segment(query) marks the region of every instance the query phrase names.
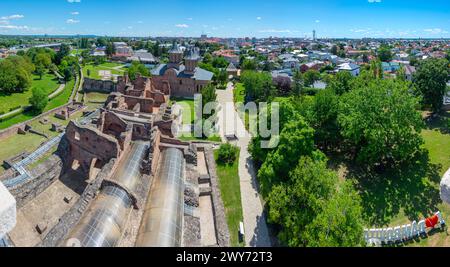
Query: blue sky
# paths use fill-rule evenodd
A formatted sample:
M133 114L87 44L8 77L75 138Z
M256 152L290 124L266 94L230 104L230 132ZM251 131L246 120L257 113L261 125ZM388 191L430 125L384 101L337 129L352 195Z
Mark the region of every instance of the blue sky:
M0 0L0 34L90 34L116 36L199 36L203 33L219 37L266 37L270 36L289 37L310 37L314 28L317 32L318 37L347 37L351 38L372 37L397 37L450 38L450 0L276 0L105 0Z

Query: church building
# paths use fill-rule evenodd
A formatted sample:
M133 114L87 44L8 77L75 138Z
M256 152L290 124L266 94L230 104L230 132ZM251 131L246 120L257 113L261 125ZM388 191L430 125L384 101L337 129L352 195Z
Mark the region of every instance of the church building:
M161 64L152 71L152 81L155 83L156 87L168 82L170 85L172 96L179 97L193 98L194 94L200 93L203 88L211 82L214 74L197 66L201 58L199 50L196 46L189 49L183 63L183 52L178 44L175 44L169 52L169 64Z

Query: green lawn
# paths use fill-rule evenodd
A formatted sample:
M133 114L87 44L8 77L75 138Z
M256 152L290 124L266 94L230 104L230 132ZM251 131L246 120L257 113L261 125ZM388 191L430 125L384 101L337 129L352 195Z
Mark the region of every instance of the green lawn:
M33 134L29 134L23 135L16 134L6 139L0 141L0 147L3 149L0 149L0 164L3 165L3 161L14 156L19 154L24 151L26 151L30 153L37 149L41 143L45 142L46 140L45 138L38 135ZM3 166L0 166L0 173L4 172Z
M44 74L41 81L37 75L33 75L31 88L22 93L17 93L9 95L0 94L0 112L8 113L11 108L15 108L19 106L23 107L28 105L30 101L28 101L32 94L32 88L37 87L43 88L46 92L49 95L56 90L59 86L58 80L57 80L55 75L51 74Z
M213 152L215 157L217 168L217 172L221 194L222 199L224 204L227 222L230 233L231 246L235 247L242 246L245 244L239 242L239 224L243 219L242 205L241 201L240 184L238 169L239 162L236 160L233 165L222 165L218 160L218 152L217 150Z
M234 94L234 102L237 103L244 103L245 99L245 89L242 83L238 83L235 85Z
M70 98L75 81L75 78L67 83L63 91L58 95L51 100L49 102L44 110L44 113L48 111L66 104ZM24 112L10 119L0 122L0 130L5 129L19 123L24 122L33 118L35 115L28 112ZM28 105L28 101L27 103L23 105ZM54 90L50 92L50 93L54 91Z
M3 163L3 160L10 158L19 154L24 151L31 152L35 151L41 144L48 141L48 140L41 136L32 133L28 133L25 135L16 134L10 137L0 141L0 147L3 147L0 150L0 165ZM30 125L33 129L40 132L46 134L50 138L57 136L59 133L51 131L51 123L57 123L63 126L67 126L70 120L61 120L53 116L47 116L50 122L45 125L41 124L38 120L33 121ZM82 116L83 112L79 112L71 117L71 120L77 120ZM0 173L2 173L4 170L2 166L0 166ZM50 153L48 156L52 155Z
M185 125L193 124L195 120L195 111L194 100L181 98L172 98L168 104L173 105L175 102L181 106L182 110L182 120ZM185 141L202 141L217 142L221 142L221 140L220 136L216 135L204 139L202 138L198 138L193 136L193 133L183 133L183 135L179 137L180 140Z
M57 96L51 100L50 100L45 109L44 112L51 110L60 106L62 106L68 103L68 101L72 93L72 89L74 88L75 83L75 79L70 80L72 81L67 82L65 86L63 91Z
M104 93L90 92L91 93L87 93L86 96L85 102L105 102L107 99L109 95L109 94Z
M435 123L430 125L421 133L424 140L424 147L429 151L418 156L415 161L404 166L400 166L394 170L385 172L384 174L368 173L361 170L347 162L342 165L345 173L344 177L353 180L362 200L363 209L367 228L375 227L398 226L420 220L432 215L437 211L441 211L445 220L450 222L450 205L443 203L440 198L439 189L439 184L443 175L450 167L450 134L443 131L443 126ZM406 246L450 246L450 235L446 232L435 231L426 238L409 242ZM332 157L332 161L337 160Z
M104 78L99 75L99 71L111 71L111 74L116 75L122 75L125 73L124 66L123 64L108 62L96 66L92 64L89 64L82 67L83 69L83 73L84 77L94 79L100 79ZM116 67L123 67L119 69L113 69ZM90 77L88 74L88 69L90 72Z
M182 112L182 117L183 124L193 124L195 120L195 113L194 100L179 98L172 98L170 102L170 106L171 105L175 102L180 105L183 111Z

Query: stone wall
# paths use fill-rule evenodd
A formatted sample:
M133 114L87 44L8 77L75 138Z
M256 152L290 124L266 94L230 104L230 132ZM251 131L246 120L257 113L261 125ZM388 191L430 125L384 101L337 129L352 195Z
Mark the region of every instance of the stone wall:
M116 159L113 159L105 165L93 181L88 185L78 201L72 206L70 210L61 217L57 225L51 229L42 242L39 246L42 247L48 247L65 246L64 241L66 237L79 221L91 202L95 198L99 191L104 180L110 177L116 164Z
M84 78L83 87L83 91L86 92L91 92L108 93L115 92L116 90L116 85L113 81L107 80L105 81L101 80L97 80L86 78Z
M10 189L11 194L16 198L17 204L17 208L21 208L45 190L55 181L59 178L63 170L63 163L60 157L56 155L52 155L48 160L30 172L30 175L34 178L26 183Z

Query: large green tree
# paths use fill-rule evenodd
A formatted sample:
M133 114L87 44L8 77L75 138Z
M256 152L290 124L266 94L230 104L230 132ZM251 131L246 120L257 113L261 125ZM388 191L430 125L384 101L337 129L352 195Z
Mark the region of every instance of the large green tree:
M128 74L131 80L135 80L137 78L137 74L139 74L146 77L150 76L150 72L148 68L144 65L140 63L137 61L133 61L131 65L128 70Z
M443 103L443 98L446 91L446 82L448 81L450 73L449 70L449 62L445 59L428 59L420 62L417 71L414 76L414 84L416 88L423 98L423 104L431 107L434 112L438 112L441 110Z
M406 83L396 80L374 80L369 82L367 86L356 88L343 95L340 102L338 120L342 135L347 143L351 145L353 153L358 163L370 167L380 164L384 166L392 166L398 163L411 159L420 148L423 142L420 133L423 126L421 115L416 109L419 100L411 94Z
M34 66L25 59L20 56L12 56L0 62L0 91L10 94L11 93L22 92L28 89L32 82L31 75L31 70L34 70Z
M353 77L349 72L345 71L341 72L338 72L331 80L327 87L333 91L338 95L341 95L351 90L352 86L351 83L353 79Z
M316 71L318 70L310 69L303 74L303 78L305 86L310 87L314 85L314 83L320 79L320 72Z
M314 98L311 105L309 107L309 111L307 115L307 119L310 125L315 131L315 140L316 144L325 149L335 146L339 143L341 139L339 131L339 126L337 122L337 118L339 109L339 97L335 94L333 90L329 89L325 89L320 91Z
M280 134L279 143L277 147L268 153L264 162L258 172L258 178L263 196L267 196L271 191L273 186L282 182L289 180L289 173L296 164L301 156L311 156L315 153L314 142L314 131L301 116L294 116L296 118L286 124Z
M327 169L325 161L305 157L301 157L289 175L289 181L275 185L268 198L269 214L269 221L280 226L279 237L282 243L291 247L308 246L357 246L363 243L362 239L363 235L360 203L351 186L345 185L338 192L338 178L335 172Z
M377 52L378 52L378 56L379 58L382 62L386 62L391 61L393 57L390 47L387 45L381 45Z
M32 95L29 100L29 102L32 108L33 112L40 114L45 108L48 102L48 97L43 88L38 87L34 87L32 90Z
M256 102L265 102L269 101L274 96L275 92L275 88L273 84L272 77L270 73L264 72L248 71L244 71L241 76L241 80L244 84L246 95L247 100L252 100Z
M332 198L324 204L321 211L305 228L305 232L303 236L303 241L310 247L346 247L365 246L363 234L364 229L363 226L361 199L351 183L347 182L342 184Z

